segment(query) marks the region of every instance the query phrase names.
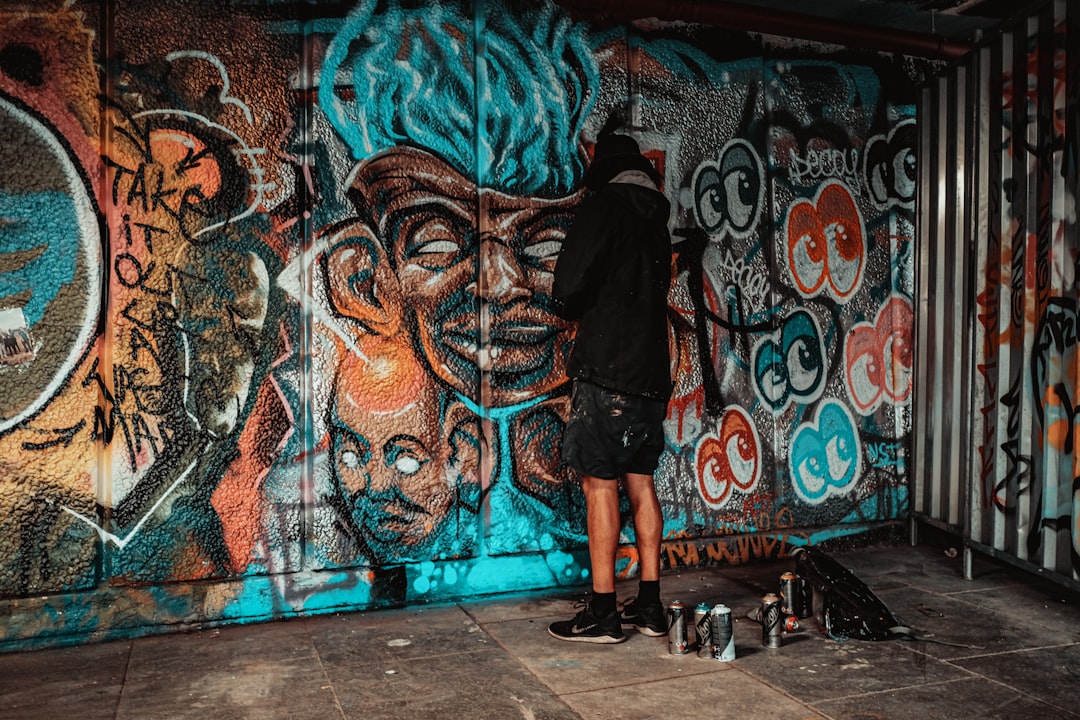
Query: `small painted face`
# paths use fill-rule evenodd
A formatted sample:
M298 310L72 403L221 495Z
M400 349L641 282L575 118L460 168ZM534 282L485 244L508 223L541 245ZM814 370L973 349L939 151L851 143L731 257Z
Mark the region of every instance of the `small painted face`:
M551 295L554 266L580 196L551 200L512 196L493 191L479 191L475 184L437 157L413 148L397 148L368 161L359 169L354 186L378 221L378 229L398 278L404 307L411 311L412 330L426 360L439 378L469 398L478 399L481 373L489 373L493 405L508 405L541 395L565 382L564 367L569 348L568 325L553 313Z
M479 486L477 481L479 421L469 414L443 412L438 392L403 349L395 343L385 343L386 347L371 353L366 360L351 356L339 369L330 421L333 482L355 527L377 562L430 558L429 553L456 508L478 502ZM372 392L380 383L397 389L400 402L383 408Z

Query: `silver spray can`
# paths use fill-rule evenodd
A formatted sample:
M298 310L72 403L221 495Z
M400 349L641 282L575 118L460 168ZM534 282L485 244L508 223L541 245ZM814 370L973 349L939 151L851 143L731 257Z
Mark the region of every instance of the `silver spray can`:
M711 657L711 634L709 620L710 606L706 603L702 602L697 605L694 612L694 620L695 638L699 657Z
M678 655L685 654L689 651L687 621L685 606L681 601L676 600L668 605L668 625L669 653Z
M789 571L782 574L779 580L779 594L781 605L781 612L786 615L793 616L797 618L802 616L802 592L799 579L794 573Z
M765 647L778 648L782 646L782 618L779 597L774 593L768 593L763 597L760 615L760 619L762 630L762 643Z
M711 634L712 652L712 657L717 660L725 662L733 661L736 657L731 613L730 608L723 604L717 604L709 612L709 622Z

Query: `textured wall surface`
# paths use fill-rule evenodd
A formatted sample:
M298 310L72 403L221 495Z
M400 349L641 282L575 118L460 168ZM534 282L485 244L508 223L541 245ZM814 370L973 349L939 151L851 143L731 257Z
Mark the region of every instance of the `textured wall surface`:
M618 116L662 172L675 245L670 313L675 378L657 484L665 516L665 567L780 557L794 546L872 531L907 514L913 324L914 72L904 61L750 38L694 25L588 26L553 5L456 4L217 2L3 2L0 6L0 617L0 639L10 647L143 633L196 622L241 621L588 582L581 489L558 455L569 395L563 367L574 333L550 308L551 270L577 203L594 138L609 118ZM622 576L637 571L629 544L618 562Z

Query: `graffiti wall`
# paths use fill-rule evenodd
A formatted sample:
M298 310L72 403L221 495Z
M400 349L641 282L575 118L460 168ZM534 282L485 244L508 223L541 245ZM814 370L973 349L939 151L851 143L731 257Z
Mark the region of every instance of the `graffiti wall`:
M907 516L911 421L915 164L914 71L905 59L831 51L682 24L598 25L544 3L252 2L4 2L0 6L0 532L0 640L8 647L136 634L193 623L242 621L589 583L583 497L558 451L569 400L565 364L575 330L552 312L552 270L574 212L595 137L606 124L634 135L662 173L674 242L669 310L675 386L666 421L666 448L655 477L665 516L664 567L740 563L782 556L794 546L877 530ZM618 571L627 578L637 571L629 524Z
M921 216L924 220L920 296L929 300L919 365L927 368L924 393L919 393L918 417L934 430L926 435L926 469L921 471L916 509L928 519L960 528L973 546L1080 585L1080 448L1076 447L1077 402L1080 397L1080 348L1077 343L1078 268L1080 245L1077 233L1077 161L1080 144L1078 55L1074 52L1080 19L1071 3L1049 2L924 91L924 166L938 177L924 179ZM931 360L943 344L968 348L939 366ZM940 138L958 126L963 131L946 144ZM940 181L950 188L946 193L935 192Z

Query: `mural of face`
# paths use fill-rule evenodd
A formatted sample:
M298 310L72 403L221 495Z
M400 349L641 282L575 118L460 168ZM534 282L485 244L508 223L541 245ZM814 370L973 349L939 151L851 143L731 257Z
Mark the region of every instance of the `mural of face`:
M479 398L481 373L489 373L492 405L503 406L539 397L565 382L565 364L570 338L567 324L554 314L550 295L553 267L580 196L551 200L514 196L490 190L479 191L475 184L439 158L425 151L403 147L386 151L359 166L353 184L354 200L369 214L397 278L401 299L418 350L439 379L471 400Z
M102 256L99 231L94 203L80 170L47 121L0 92L0 133L4 138L0 152L0 331L7 339L0 352L0 435L37 412L51 399L89 347L100 308ZM26 157L34 157L32 170L27 167Z
M332 455L331 468L336 504L353 536L362 543L376 562L429 558L429 553L456 548L459 525L475 514L478 503L479 421L458 404L448 412L441 409L440 392L401 342L377 339L365 343L366 359L350 353L339 367L329 425Z

